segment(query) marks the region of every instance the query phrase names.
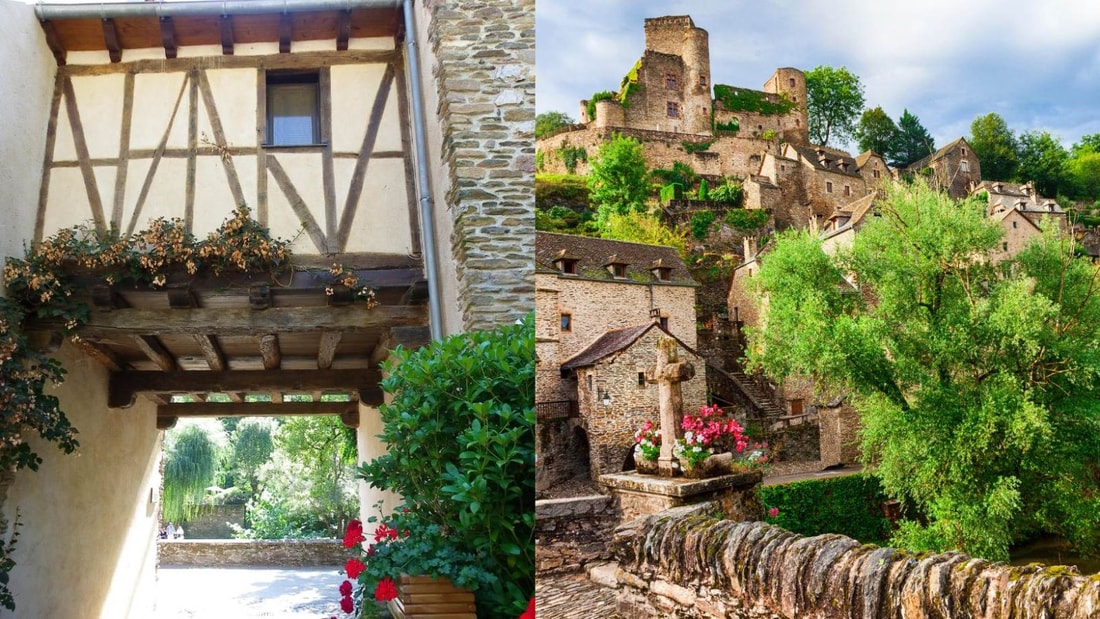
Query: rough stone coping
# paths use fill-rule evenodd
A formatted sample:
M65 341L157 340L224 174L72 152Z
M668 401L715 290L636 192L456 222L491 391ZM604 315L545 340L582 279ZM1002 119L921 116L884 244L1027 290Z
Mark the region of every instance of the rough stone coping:
M551 518L568 517L601 512L609 506L614 497L606 495L587 495L589 496L536 500L536 520Z
M607 474L600 476L599 483L616 490L629 490L670 497L683 498L716 491L726 488L749 486L760 483L763 475L760 470L736 473L703 479L698 479L679 477L670 478L651 475L640 475L633 473Z

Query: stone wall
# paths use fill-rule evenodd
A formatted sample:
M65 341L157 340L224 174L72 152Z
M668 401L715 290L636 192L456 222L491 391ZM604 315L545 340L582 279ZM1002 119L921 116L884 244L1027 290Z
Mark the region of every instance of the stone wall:
M534 195L531 179L535 161L533 143L535 109L534 0L427 0L421 20L428 36L419 43L427 49L423 85L437 104L426 109L435 159L429 163L434 173L447 175L432 180L442 187L435 204L440 234L450 234L450 252L439 252L444 278L452 274L457 284L452 307L445 308L445 314L459 316L462 324L445 324L447 332L487 328L512 322L533 309Z
M822 451L820 426L815 422L808 421L803 423L768 432L768 438L769 446L775 454L778 461L783 462L816 462L821 460Z
M233 530L228 523L243 525L245 518L245 505L241 504L212 505L210 511L190 521L182 522L186 539L233 539Z
M617 504L612 496L595 495L583 497L536 501L536 572L540 574L583 570L587 563L609 560L608 542L621 519Z
M821 435L821 458L823 466L831 466L839 464L851 464L860 460L859 433L861 427L859 415L846 400L818 406L818 419Z
M160 565L207 567L250 566L306 567L342 567L351 555L338 539L282 540L159 540L156 546Z
M588 478L590 474L589 453L589 443L585 432L579 419L563 419L539 420L536 429L536 456L538 464L536 471L536 492L540 492L562 481L577 478Z
M953 553L915 555L890 548L879 548L836 534L806 538L762 522L720 521L701 514L698 507L677 509L622 525L615 534L611 549L620 565L616 575L619 613L632 617L719 617L725 619L823 619L920 617L929 619L1036 617L1086 618L1100 616L1100 579L1070 574L1064 568L1014 567Z

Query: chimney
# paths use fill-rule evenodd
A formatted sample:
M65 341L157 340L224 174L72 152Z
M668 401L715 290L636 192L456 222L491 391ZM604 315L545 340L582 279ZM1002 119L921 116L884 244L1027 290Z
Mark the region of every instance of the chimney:
M757 240L755 236L748 235L743 238L743 245L744 253L743 260L747 261L755 257L757 250Z

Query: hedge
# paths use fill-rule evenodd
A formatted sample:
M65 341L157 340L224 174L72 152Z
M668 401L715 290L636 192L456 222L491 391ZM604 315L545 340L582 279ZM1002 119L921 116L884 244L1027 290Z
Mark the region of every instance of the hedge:
M770 521L790 531L808 536L830 533L842 534L866 543L883 543L890 537L890 524L883 512L882 505L888 498L883 492L877 478L871 475L858 474L831 478L807 480L778 485L759 487L758 495L767 508L778 507L779 515Z

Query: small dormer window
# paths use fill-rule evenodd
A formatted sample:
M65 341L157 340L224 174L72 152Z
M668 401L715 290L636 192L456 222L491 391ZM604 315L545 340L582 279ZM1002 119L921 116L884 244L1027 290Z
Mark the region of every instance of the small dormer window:
M664 266L657 266L659 267L654 267L651 271L656 279L660 281L671 281L671 268Z
M614 262L607 265L609 270L614 278L619 279L627 278L627 264L625 263Z
M557 265L562 274L571 275L577 275L577 266L578 260L563 258L556 261L556 265Z

